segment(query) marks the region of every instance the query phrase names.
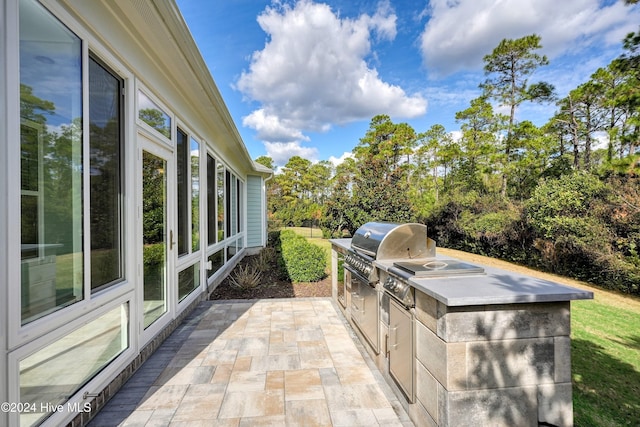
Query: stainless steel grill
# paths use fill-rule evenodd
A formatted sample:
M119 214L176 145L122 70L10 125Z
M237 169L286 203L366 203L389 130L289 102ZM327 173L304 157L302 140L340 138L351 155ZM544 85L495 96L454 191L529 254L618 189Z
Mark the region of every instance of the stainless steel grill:
M349 272L351 295L351 318L377 355L383 347L389 360L389 373L396 381L410 402L414 402L415 390L414 372L413 311L415 304L414 290L410 282L411 278L435 278L453 275L476 274L484 272L482 268L454 260L447 260L436 258L436 243L427 237L427 226L415 223L403 224L375 222L365 224L356 231L351 241L351 245L345 257L345 269ZM377 292L378 281L382 281L383 292ZM385 346L381 345L380 339L385 339ZM381 328L380 323L387 325Z
M380 222L369 222L358 228L352 239L350 249L345 258L345 266L349 271L363 282L373 285L378 282L380 275L377 268L373 265L373 261L392 261L392 265L385 276L382 286L389 294L401 302L405 307L410 308L415 304L408 279L413 278L440 277L483 273L483 269L473 265L450 259L436 259L436 242L427 237L427 228L424 224L412 223L403 224Z
M351 272L352 284L354 279L374 287L379 279L378 269L372 264L376 260L395 260L402 261L435 257L435 242L427 237L427 229L425 225L414 223L403 224L380 222L368 222L356 230L351 242L351 248L345 258L345 268ZM389 275L382 285L387 291L406 306L413 306L413 299L409 285L405 282L394 280ZM356 285L358 291L354 292L355 299L352 296L352 306L356 304L356 310L362 312L361 308L357 305L362 297L361 293L372 294L367 289Z

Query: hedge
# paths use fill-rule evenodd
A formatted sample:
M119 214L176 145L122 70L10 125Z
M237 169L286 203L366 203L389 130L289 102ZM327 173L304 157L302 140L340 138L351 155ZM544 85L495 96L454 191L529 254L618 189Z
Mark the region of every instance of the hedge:
M297 282L311 282L320 280L325 277L325 267L326 257L324 249L309 242L303 237L290 230L283 230L280 234L280 243L282 258L285 270L292 281Z

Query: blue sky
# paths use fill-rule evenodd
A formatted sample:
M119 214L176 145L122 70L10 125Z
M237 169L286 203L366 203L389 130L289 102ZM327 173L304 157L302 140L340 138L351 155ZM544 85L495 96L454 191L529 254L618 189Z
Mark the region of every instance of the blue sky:
M367 130L372 116L387 113L394 122L407 122L419 133L441 123L450 132L459 131L454 114L467 108L471 100L480 94L478 86L485 78L482 59L504 38L515 39L535 32L542 37L543 53L549 57L550 65L541 68L530 78L531 82L543 80L553 83L560 97L587 80L596 69L605 66L622 52L621 41L626 34L639 29L640 5L627 6L620 0L433 0L429 1L303 0L177 0L178 5L214 78L252 158L267 154L281 167L294 154L313 161L326 160L338 161L350 152ZM526 105L519 109L517 118L543 125L553 113L556 106Z

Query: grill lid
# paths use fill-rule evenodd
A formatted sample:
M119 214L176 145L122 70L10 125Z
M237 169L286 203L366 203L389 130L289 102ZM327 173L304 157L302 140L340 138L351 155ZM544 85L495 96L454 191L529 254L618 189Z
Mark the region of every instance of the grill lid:
M401 224L384 222L369 222L357 229L352 239L351 246L354 250L379 260L388 259L399 259L431 257L435 256L435 242L427 237L427 229L425 225L416 223Z

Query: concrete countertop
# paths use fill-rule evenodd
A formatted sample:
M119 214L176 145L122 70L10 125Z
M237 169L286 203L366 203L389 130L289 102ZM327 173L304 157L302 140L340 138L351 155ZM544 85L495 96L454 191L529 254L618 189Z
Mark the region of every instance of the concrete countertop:
M484 268L485 274L448 277L418 278L409 279L409 283L415 288L443 303L448 306L468 306L502 304L568 301L574 300L593 299L593 293L588 291L533 277L491 267L480 264L474 264ZM343 249L349 249L351 239L331 239L332 244ZM393 261L374 261L376 266L386 271L393 265ZM437 259L454 259L456 258L438 256Z

